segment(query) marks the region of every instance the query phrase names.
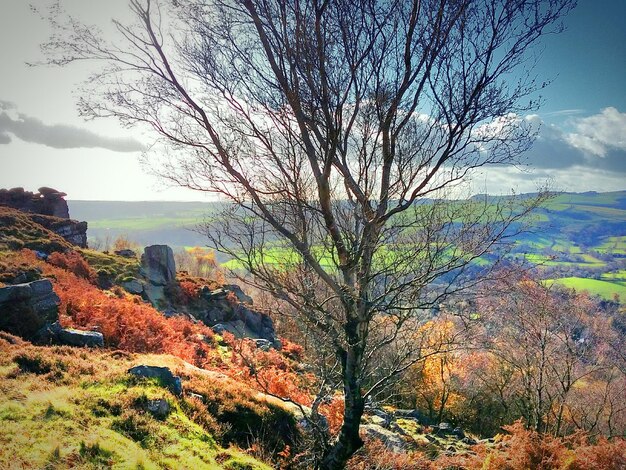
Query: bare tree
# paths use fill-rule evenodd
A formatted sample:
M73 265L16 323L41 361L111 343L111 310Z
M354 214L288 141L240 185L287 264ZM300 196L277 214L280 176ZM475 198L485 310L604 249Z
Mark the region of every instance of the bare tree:
M231 203L212 225L210 235L215 246L235 258L254 276L254 283L290 306L299 323L333 354L329 371L336 371L345 402L344 423L336 439L319 443L318 468L342 468L362 443L358 430L366 398L379 392L384 385L422 357L423 345L411 336L419 329L420 315L454 291L474 282L467 274L480 256L495 249L535 202L492 204L488 199L449 203L442 199L476 170L487 165L515 163L532 142L533 131L519 115L537 106L533 93L543 86L533 79L531 48L542 35L560 30L559 18L573 7L573 0L240 0L129 0L136 22L131 25L115 22L121 42L109 43L94 29L71 19L53 20L60 32L45 46L53 63L63 65L77 60L96 59L106 64L90 81L91 88L79 102L85 116L116 116L127 125L146 124L159 135L152 168L177 185L218 194ZM334 390L332 374L320 382L320 398ZM387 359L382 370L375 361L383 349Z
M528 427L540 432L562 435L569 417L573 416L572 397L584 381L602 384L607 394L618 379L614 361L606 352L606 341L615 336L609 325L609 319L597 303L585 293L575 294L561 290L557 286L547 287L532 277L511 270L505 279L490 288L492 295L487 297L480 308L485 327L483 348L491 353L503 370L508 370L512 373L508 382L504 387L509 407L515 408L513 419L521 415ZM587 409L602 410L610 397L606 394L598 408L590 400L585 405ZM589 388L583 394L589 394Z

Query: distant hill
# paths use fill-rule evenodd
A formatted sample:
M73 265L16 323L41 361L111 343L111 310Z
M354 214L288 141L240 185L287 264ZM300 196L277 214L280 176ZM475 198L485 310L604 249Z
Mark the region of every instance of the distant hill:
M165 243L175 247L203 245L207 242L205 236L197 232L198 226L209 215L219 207L220 203L195 202L123 201L68 201L72 219L89 221L88 236L92 240L125 235L141 244ZM591 192L581 193L560 193L543 208L536 212L536 226L535 235L530 233L522 239L529 242L536 238L543 244L551 244L545 238L564 238L578 244L597 245L606 237L626 235L626 191L602 193Z
M97 241L103 243L108 239L113 240L121 235L126 235L132 240L142 245L159 244L168 244L175 249L187 246L203 246L206 242L206 237L195 231L206 216L215 210L219 203L188 202L126 201L68 201L71 217L78 220L86 220L89 225L88 235L92 243Z
M559 193L543 207L534 213L532 227L518 238L514 252L515 256L537 266L544 278L571 286L587 286L590 290L609 298L615 293L626 296L626 197L626 191L602 193L593 192L577 193ZM91 243L101 248L122 234L141 245L168 244L176 250L191 246L204 246L207 242L205 235L199 232L199 226L210 214L218 209L221 203L188 202L68 201L71 218L89 221L88 235ZM583 279L595 279L596 283L585 283ZM520 197L533 197L529 194Z

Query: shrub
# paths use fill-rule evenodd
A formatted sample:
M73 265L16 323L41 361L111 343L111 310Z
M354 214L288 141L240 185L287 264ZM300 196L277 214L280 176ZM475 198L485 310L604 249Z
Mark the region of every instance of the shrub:
M67 369L66 365L59 359L53 361L42 356L40 352L25 351L17 354L12 360L18 365L20 371L27 373L33 373L37 375L44 375L52 372L55 377L62 376Z
M282 449L287 445L294 446L299 436L293 415L282 407L256 399L254 392L244 384L227 379L218 381L204 380L193 376L186 384L186 389L203 397L202 400L187 400L187 406L197 408L196 414L192 415L201 420L197 424L202 424L208 418L198 410L204 408L213 418L208 421L209 431L213 431L215 427L215 422L220 423L219 436L223 444L234 443L246 448L253 442L262 442L265 450L273 452L277 449Z
M114 419L111 425L112 429L135 441L141 446L145 448L149 446L154 440L156 436L156 426L150 417L134 410L128 410L123 413L121 417Z
M153 353L168 353L174 355L199 367L208 366L219 366L222 362L212 342L213 334L211 329L201 324L193 323L185 317L166 318L150 305L140 302L136 304L136 298L121 292L121 297L112 297L86 280L63 268L37 259L32 251L24 250L9 255L13 262L21 262L41 268L44 275L52 279L55 291L61 300L59 319L62 326L99 331L104 335L106 345L132 352Z
M87 280L91 283L95 283L98 276L96 272L79 253L75 252L61 253L57 252L50 255L47 260L50 264L67 270L79 277Z
M113 452L105 449L101 448L98 442L88 445L82 440L80 444L79 454L83 463L92 465L99 468L106 467L110 467L112 463Z

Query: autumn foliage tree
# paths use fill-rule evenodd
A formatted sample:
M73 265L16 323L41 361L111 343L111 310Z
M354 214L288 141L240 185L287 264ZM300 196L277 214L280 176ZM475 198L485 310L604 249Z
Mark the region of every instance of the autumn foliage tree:
M161 137L153 168L174 183L201 191L215 192L230 203L207 229L213 244L239 261L254 277L255 284L281 299L332 356L326 356L327 375L320 377L320 400L340 389L345 402L343 424L336 440L320 437L316 467L341 469L362 443L358 432L366 397L377 393L392 379L421 358L421 350L405 340L385 369L372 370L382 348L391 359L390 344L420 322L408 321L463 285L463 274L474 259L495 248L528 208L515 203L492 207L488 200L448 204L441 199L479 167L515 162L531 143L532 129L517 115L537 106L530 97L541 85L534 82L527 52L544 35L559 29L558 19L574 5L572 0L466 0L336 1L179 0L167 3L154 0L129 0L135 24L115 23L121 42L108 42L95 29L68 18L52 20L60 30L47 47L52 63L64 65L82 59L99 59L104 67L91 78L92 90L81 99L80 110L87 116L117 116L125 125L145 124ZM376 323L381 315L392 322ZM386 325L373 336L377 324Z
M463 337L462 346L428 358L409 370L398 390L402 398L401 404L419 409L433 422L451 421L479 434L494 435L504 426L521 419L525 426L540 434L564 436L581 431L613 437L626 435L626 407L618 397L626 382L623 359L613 346L624 342L624 334L616 321L622 316L608 305L584 293L577 293L545 285L523 270L507 269L497 282L490 283L488 289L477 294L478 301L473 303L474 319L471 330L462 324L452 324L443 317L431 322L431 328L440 331L460 331Z

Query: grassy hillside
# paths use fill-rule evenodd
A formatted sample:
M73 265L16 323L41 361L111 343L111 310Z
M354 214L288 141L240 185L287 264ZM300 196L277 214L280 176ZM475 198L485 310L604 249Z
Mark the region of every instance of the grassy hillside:
M37 347L0 332L0 378L2 385L0 393L0 468L83 468L152 469L171 468L216 469L251 469L265 470L271 467L247 455L236 446L224 447L219 444L219 427L200 412L204 404L191 396L176 397L154 379L140 379L128 374L127 369L138 364L157 364L184 371L188 381L198 380L198 373L189 371L181 360L170 356L125 353L120 351L88 351L67 347ZM170 411L150 412L150 402L164 400ZM217 405L227 397L217 395L211 398Z
M586 279L601 278L602 282L565 281L565 285L577 288L584 288L595 294L608 298L624 291L611 275L626 267L626 191L602 193L560 193L533 214L533 225L531 229L517 238L514 256L535 265L545 279L560 279L575 278ZM166 243L178 250L186 246L204 246L207 238L194 230L202 221L219 207L219 203L185 202L125 202L69 201L72 217L89 222L89 238L101 244L120 235L125 235L142 245ZM291 254L283 248L267 251L267 260L294 258ZM218 259L231 268L240 268L238 264L218 255Z

